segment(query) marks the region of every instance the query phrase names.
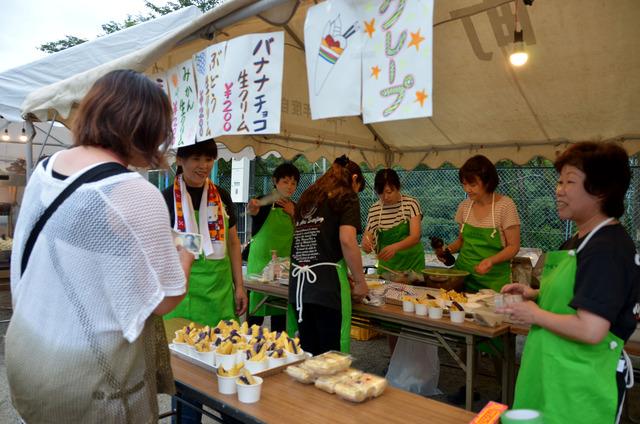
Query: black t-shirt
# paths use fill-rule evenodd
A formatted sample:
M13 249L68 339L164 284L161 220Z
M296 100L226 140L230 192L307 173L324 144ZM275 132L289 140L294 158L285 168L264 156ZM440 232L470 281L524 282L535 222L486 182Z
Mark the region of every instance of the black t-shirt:
M258 213L254 216L252 216L252 238L256 235L262 227L268 216L271 210L272 206L270 203L269 205L265 205L260 207ZM283 207L277 204L272 205L276 208L281 208Z
M224 189L218 186L216 186L229 218L228 221L228 227L231 228L235 226L237 222L237 218L235 212L235 208L229 193ZM173 193L173 185L162 191L162 193L169 210L170 220L170 225L173 227L175 216ZM197 211L199 210L200 202L205 186L197 188L187 186L187 190L192 200L193 207Z
M357 194L353 193L345 196L340 205L338 210L332 210L327 202L318 205L296 222L291 256L292 270L293 264L302 265L311 265L324 262L337 263L343 258L339 236L339 226L348 225L355 227L357 231L361 232L360 211L360 206ZM305 280L303 292L303 303L311 303L339 310L341 306L340 287L337 271L334 266L322 265L311 269L317 276L316 282L312 284ZM297 277L290 276L289 301L295 304L296 297Z
M640 299L640 268L635 262L636 249L633 242L621 224L604 226L595 234L577 256L577 267L574 296L569 305L575 309L583 309L595 314L607 320L611 323L610 331L617 336L626 341L636 328L637 322L633 310L636 304ZM561 245L562 250L576 249L585 238L578 239L577 235Z

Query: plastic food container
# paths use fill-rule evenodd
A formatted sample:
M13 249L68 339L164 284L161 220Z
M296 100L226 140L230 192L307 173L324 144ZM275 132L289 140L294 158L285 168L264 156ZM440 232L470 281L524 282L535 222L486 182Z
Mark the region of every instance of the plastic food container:
M270 356L268 356L268 366L269 368L273 368L281 366L286 364L287 362L287 356L285 356L281 358L277 358Z
M237 376L223 376L217 375L218 387L218 391L222 394L234 394L237 392L236 383Z
M261 388L263 381L262 377L255 376L256 384L251 385L247 385L242 383L239 378L235 377L235 382L238 395L238 401L245 403L254 403L260 401L261 392Z
M456 323L463 323L465 319L465 311L449 311L450 315L451 322Z
M268 360L266 357L261 361L255 361L247 360L244 362L244 366L251 374L255 374L263 371L267 369L268 367Z
M428 314L428 305L420 303L416 303L415 306L415 311L416 315L425 316L429 315Z
M221 354L216 352L215 356L216 358L216 367L220 367L220 366L226 369L230 369L233 368L236 363L237 356L234 352L234 354Z
M441 319L443 315L443 309L439 307L429 307L428 312L428 314L429 318L434 319Z
M414 312L415 310L415 305L413 301L402 300L403 311L406 312Z

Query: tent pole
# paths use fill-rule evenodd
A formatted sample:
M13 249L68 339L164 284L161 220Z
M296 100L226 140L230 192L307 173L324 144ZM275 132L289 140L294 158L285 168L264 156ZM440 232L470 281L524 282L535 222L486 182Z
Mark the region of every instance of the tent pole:
M291 0L261 0L241 9L237 10L222 18L213 22L207 26L204 32L201 31L200 34L206 37L213 33L217 30L221 30L229 26L248 18L250 18L274 7L280 6L285 3L291 3Z
M54 111L54 114L51 120L51 123L48 130L44 140L42 143L42 146L37 156L38 160L42 155L47 144L47 142L49 138L57 115L57 111ZM35 130L34 132L34 137L35 135Z
M26 153L25 157L26 163L26 179L28 183L28 179L29 180L33 170L33 141L35 134L35 130L32 121L24 121L29 131L29 136L27 140L25 148L26 148Z

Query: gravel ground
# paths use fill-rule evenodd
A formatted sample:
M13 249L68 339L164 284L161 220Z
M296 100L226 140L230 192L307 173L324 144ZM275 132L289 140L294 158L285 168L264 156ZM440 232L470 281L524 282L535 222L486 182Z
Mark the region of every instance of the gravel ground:
M355 359L353 366L362 370L379 375L384 375L389 363L389 350L386 337L379 337L368 341L353 341L352 346L352 354ZM8 323L1 321L10 319L10 305L9 292L0 290L0 423L12 424L20 422L10 402L9 390L7 382L4 355L4 337ZM447 394L455 393L464 383L465 377L463 372L456 366L454 361L444 349L439 349L440 373L438 388L444 393L431 398L447 403ZM474 403L473 411L478 411L490 400L500 401L500 387L496 378L492 361L488 358L481 357L479 363L479 373L476 386L480 396L479 400ZM629 408L629 414L638 423L640 419L640 383L628 393L627 404ZM159 395L160 411L165 412L170 410L170 397L165 395ZM622 423L634 423L627 415L623 415ZM216 422L205 417L202 423L211 423ZM171 421L168 417L159 422L167 424Z

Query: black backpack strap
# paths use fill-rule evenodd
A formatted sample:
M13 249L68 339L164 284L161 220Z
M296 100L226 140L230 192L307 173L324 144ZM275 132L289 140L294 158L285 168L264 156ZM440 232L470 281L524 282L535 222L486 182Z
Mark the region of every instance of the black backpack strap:
M38 236L51 216L66 199L79 187L83 184L94 182L122 173L129 172L127 168L120 164L113 162L109 162L95 166L81 175L64 189L50 205L46 209L37 221L27 239L21 260L21 268L20 275L22 276L26 268L32 251Z

